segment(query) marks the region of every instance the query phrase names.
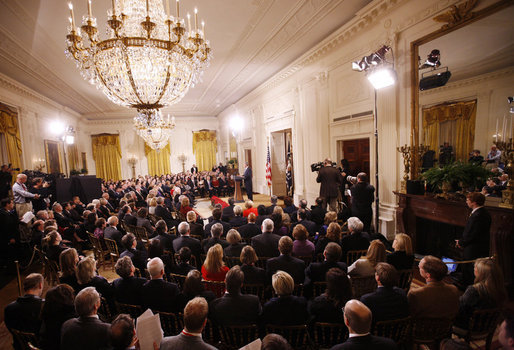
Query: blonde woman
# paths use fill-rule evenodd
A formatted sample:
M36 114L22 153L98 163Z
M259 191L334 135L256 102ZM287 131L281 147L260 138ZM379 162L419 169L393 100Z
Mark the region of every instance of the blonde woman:
M78 262L76 274L78 283L78 290L77 292L87 287L95 287L98 292L104 297L114 306L114 292L112 287L104 277L97 275L96 270L96 261L91 257L87 257Z
M398 270L412 269L414 261L414 256L412 246L411 237L403 233L395 234L395 238L392 245L394 252L387 255L387 263L391 264Z
M78 253L75 248L68 248L61 252L59 257L59 261L61 272L61 274L58 281L62 284L64 283L70 285L76 292L78 289L78 284L76 275L77 265L79 261Z
M149 204L148 210L149 212L149 214L155 215L155 210L157 206L157 199L154 197L152 197L152 198L148 200Z
M475 279L473 285L468 286L465 292L459 299L459 312L455 324L461 328L467 329L469 324L469 320L475 310L498 308L502 308L507 298L502 271L494 260L487 258L481 258L476 260L474 267L474 273Z
M223 260L223 247L219 244L215 244L214 246L210 247L207 253L206 259L203 264L201 270L203 279L213 281L224 281L226 273L230 270L225 264Z
M224 255L227 257L240 257L241 252L245 244L241 242L241 237L238 231L234 229L230 229L227 234L227 235L226 239L229 244L228 246L224 248Z
M373 240L368 249L366 256L360 258L353 263L348 269L348 274L351 276L362 277L373 276L375 273L375 267L377 263L386 261L386 250L384 244L378 240Z

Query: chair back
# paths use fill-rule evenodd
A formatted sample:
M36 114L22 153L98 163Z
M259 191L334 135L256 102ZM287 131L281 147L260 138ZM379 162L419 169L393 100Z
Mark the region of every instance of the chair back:
M226 348L235 350L241 348L250 343L259 337L258 332L258 326L254 324L249 325L241 325L221 326L219 329L221 341Z
M313 283L313 290L314 294L313 296L314 298L324 293L327 287L327 282L325 281L318 281Z
M330 323L326 323L316 322L313 329L314 343L323 348L330 348L337 344L343 343L348 338L349 332L345 324Z
M202 283L205 289L205 290L209 290L213 292L215 294L216 298L219 298L223 296L225 292L225 282L219 281L212 281L202 280Z
M176 235L177 233L177 228L174 226L170 228L169 227L168 232L169 234L173 234ZM162 219L158 217L160 221Z
M142 308L140 305L125 304L125 303L116 302L116 306L118 313L119 314L123 313L124 314L128 314L135 320L143 313Z
M347 252L346 258L346 262L349 267L352 264L361 257L366 255L367 254L367 250L351 250Z
M95 258L98 262L99 267L100 266L105 263L105 259L104 252L102 245L100 241L93 233L89 232L87 232L90 241L93 247L93 250Z
M377 287L377 285L374 274L373 276L365 276L364 277L354 276L351 277L351 282L352 286L353 296L355 299L359 299L363 295L375 291Z
M282 335L294 349L304 349L308 347L310 343L310 339L307 328L307 325L299 325L287 326L267 324L265 328L267 334L274 333Z
M162 328L165 336L174 336L180 333L184 327L183 322L183 315L180 313L177 314L159 311L158 312Z
M313 256L311 255L307 255L309 256L295 256L295 257L304 261L305 262L305 266L309 266L310 263L313 262Z
M438 349L440 341L443 339L451 336L451 332L453 321L453 319L443 318L419 318L412 321L412 341L416 344L420 344L435 345Z
M54 261L49 259L44 252L35 247L34 246L34 250L38 258L41 262L43 266L43 275L47 281L50 286L57 285L59 282L59 265Z
M183 288L183 286L187 276L182 275L178 274L171 273L169 274L170 280L170 282L175 283L176 283L180 290L184 289Z
M105 243L107 248L109 252L109 255L111 259L112 270L114 271L116 262L119 258L120 257L116 241L113 240L108 238L104 238Z
M151 223L151 224L155 226L155 224L161 219L156 216L156 215L148 213L147 216L147 217Z
M135 235L136 235L135 230L136 232L136 226L134 225L125 224L126 230L127 233L131 233Z
M30 349L29 344L36 347L38 346L38 339L35 333L26 332L11 328L10 330L16 343L18 344L20 349Z
M501 317L501 313L500 309L496 308L495 309L491 309L475 310L472 315L470 320L469 325L470 338L474 340L479 338L483 339L485 336L494 332L500 322Z
M224 257L224 260L226 264L229 268L232 268L233 266L240 265L242 264L240 260L240 257Z
M410 332L411 321L411 317L407 317L400 319L394 320L380 321L375 324L374 328L372 333L377 336L389 338L393 340L398 344L406 344L407 339Z
M203 340L209 344L214 345L216 345L218 336L217 328L208 318L205 326L202 332L202 336Z
M105 297L101 297L101 303L97 313L99 317L103 322L110 323L113 319L115 315L114 310L111 310L111 308Z
M195 255L191 255L190 259L189 264L197 268L198 268L196 256ZM174 256L174 262L177 266L181 262L179 253L175 253Z
M270 259L270 257L258 257L258 259L255 263L255 266L258 267L265 269L266 269L266 264L268 259Z
M134 226L134 234L137 240L143 242L148 248L149 242L148 234L145 228L143 227Z
M411 269L407 269L405 270L399 270L398 272L399 278L398 287L402 289L407 293L409 291L413 276L413 270Z
M242 288L241 289L242 294L249 294L258 296L262 304L264 304L265 298L264 294L266 287L264 284L243 284Z

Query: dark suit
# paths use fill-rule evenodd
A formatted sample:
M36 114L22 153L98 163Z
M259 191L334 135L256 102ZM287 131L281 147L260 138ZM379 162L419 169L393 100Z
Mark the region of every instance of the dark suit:
M129 256L131 259L134 266L142 271L147 268L146 267L148 255L146 251L146 250L129 249L127 250L126 250L120 254L120 258L121 258L125 256Z
M254 223L249 223L240 227L239 226L238 231L243 239L250 238L251 238L262 233L260 227Z
M231 219L230 218L229 224L233 227L239 228L240 227L247 224L247 218L240 216L236 216Z
M6 306L4 312L4 318L6 326L9 330L13 329L38 334L41 326L40 315L44 300L34 295L27 294L18 298Z
M311 263L305 270L305 285L309 285L315 282L321 281L325 281L326 276L326 272L331 268L339 268L346 273L347 271L347 267L346 263L340 262L335 263L331 262L325 260L325 261L317 263L315 262Z
M125 224L130 225L136 226L137 224L137 218L133 215L131 213L127 213L123 216L123 220Z
M392 350L397 349L397 345L395 344L393 340L387 338L375 336L370 334L369 335L352 337L345 341L344 343L333 346L330 350L370 350L374 349L381 350Z
M291 226L291 233L292 233L295 226L299 224L302 224L307 230L309 234L309 236L315 236L316 233L318 228L316 224L312 221L305 219L300 221L299 221L295 224Z
M291 295L287 296L277 297L273 298L264 305L261 318L263 324L286 325L299 325L307 323L309 316L307 310L307 303L305 298Z
M114 227L109 226L104 229L104 238L112 239L112 240L116 241L117 247L118 247L118 251L121 251L123 248L121 241L123 234L115 227Z
M199 350L216 350L217 348L203 341L202 337L196 336L189 336L181 333L175 336L166 337L161 340L160 350L172 350L176 349Z
M241 252L244 247L247 244L242 243L239 243L235 244L231 244L224 248L224 256L227 257L240 257Z
M227 207L223 208L222 215L222 221L227 222L229 222L231 218L233 218L235 214L234 215L234 210L233 210L235 205L230 205Z
M113 281L112 284L116 301L127 304L138 305L142 305L142 286L148 281L144 278L140 278L132 276L127 278L119 278Z
M201 246L200 241L196 239L189 236L181 236L173 240L173 248L175 252L177 252L183 247L188 247L191 251L193 255L197 258L198 262L201 254L202 254L202 250Z
M243 175L244 179L244 184L248 198L249 200L253 200L253 193L252 174L252 170L250 167L246 167L246 168Z
M144 284L142 288L142 298L144 307L159 311L170 312L177 312L181 311L178 306L177 298L180 292L176 284L167 282L162 279L152 279Z
M110 341L110 324L104 323L95 317L81 317L70 319L63 324L61 332L61 350L68 350L82 349L86 350L95 349L103 349L108 348Z
M278 242L281 237L272 233L266 232L259 235L253 237L251 241L251 245L254 249L258 257L274 257L279 255L278 246Z
M363 222L364 226L363 231L365 232L369 232L373 214L372 209L372 204L374 200L374 196L375 188L371 185L366 182L358 182L350 188L351 196L351 208L352 216L356 216Z
M216 244L220 244L221 245L223 249L229 246L229 243L225 240L220 239L218 238L212 237L208 239L204 239L202 242L202 249L205 254L208 252L209 248L210 248Z
M244 284L265 284L266 282L266 273L264 269L251 265L243 264L241 267L241 271L243 271L244 275Z
M335 323L344 324L344 317L343 312L341 306L336 306L332 300L328 299L326 295L322 294L310 302L308 307L309 313L313 318L313 322L320 322Z
M409 315L409 306L405 291L396 287L378 287L376 291L374 292L363 295L360 300L372 311L373 319L373 324L380 321L393 320L408 317Z
M338 169L334 167L330 166L323 166L319 171L316 181L321 184L320 189L320 195L323 199L323 205L325 209L327 204L329 203L338 197L339 193L339 188L343 181L342 175Z
M168 229L178 226L178 224L177 220L174 220L170 212L165 207L161 205L157 205L155 209L155 215L163 219L168 227Z
M213 218L213 220L206 225L205 224L204 233L204 237L210 237L211 235L211 228L214 224L218 223L222 224L223 228L223 231L222 236L225 236L230 229L231 229L231 225L229 223L219 220L214 220Z
M405 251L395 251L392 253L387 255L387 263L388 263L392 265L398 270L402 270L411 269L413 268L414 260L414 255L407 255Z
M225 293L222 297L214 300L209 304L210 317L212 321L219 325L238 325L257 324L261 310L260 302L258 297L254 295L233 294Z
M166 250L170 252L173 252L173 240L177 238L175 235L164 233L165 234L160 234L155 237L154 238L154 239L158 239L164 250Z
M154 233L155 229L153 228L151 223L148 219L144 218L138 216L136 226L140 227L144 227L148 233L148 236L151 237L155 234Z
M203 237L204 233L204 230L203 225L196 223L191 223L191 222L189 223L190 227L190 235L193 235Z
M325 215L328 211L326 210L320 206L311 206L311 220L319 227L323 226Z
M304 276L305 264L303 260L293 257L290 255L280 255L280 256L273 258L267 260L266 265L266 270L268 282L271 282L271 278L274 273L279 270L284 271L291 275L294 280L295 284L300 284L304 282L305 274Z
M348 251L353 250L364 250L368 249L370 243L368 239L360 232L354 232L344 236L341 240L342 254L342 258L341 256L342 261L346 261L346 256Z
M195 270L197 268L187 263L181 262L178 264L174 265L170 267L170 272L176 274L184 276L188 276L187 275L191 270Z

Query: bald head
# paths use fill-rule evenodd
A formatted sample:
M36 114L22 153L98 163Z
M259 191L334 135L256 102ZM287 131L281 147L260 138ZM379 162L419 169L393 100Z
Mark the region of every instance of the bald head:
M372 318L372 314L369 308L361 302L357 300L353 299L348 301L345 305L344 310L344 321L348 328L350 333L363 334L370 332Z

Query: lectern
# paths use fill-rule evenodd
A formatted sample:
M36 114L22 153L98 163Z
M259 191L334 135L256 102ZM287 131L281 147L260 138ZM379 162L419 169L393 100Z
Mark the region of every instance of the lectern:
M241 176L237 175L233 175L234 183L235 181L234 186L235 189L234 194L234 199L236 203L239 203L244 202L242 194L241 185L241 183L244 178Z

